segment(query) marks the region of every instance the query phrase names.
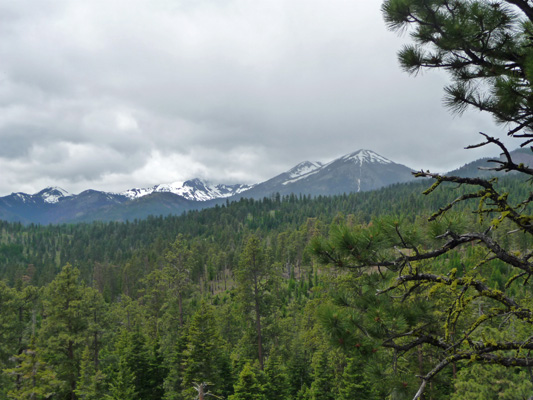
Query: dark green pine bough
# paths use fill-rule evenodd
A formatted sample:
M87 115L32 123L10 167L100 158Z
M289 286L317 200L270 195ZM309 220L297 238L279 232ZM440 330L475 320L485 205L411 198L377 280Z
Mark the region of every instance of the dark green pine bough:
M409 356L419 361L420 369L414 399L421 398L443 370L456 377L457 368L468 368L471 363L493 364L530 370L533 365L533 306L530 293L533 270L533 251L516 249L505 236L533 235L533 218L529 212L533 193L522 199L515 199L500 188L497 179L462 178L419 171L416 176L434 178L434 183L424 194L429 194L442 185L454 184L468 188L467 192L436 212L431 218L442 230L428 242L420 240L420 233L395 221L388 221L357 229L338 227L327 240L315 239L314 249L324 263L355 270L362 281L358 294L363 297L368 287L381 296L387 296L396 317L377 316L371 320L352 321L363 337L379 338L381 346L391 350L395 363ZM410 74L433 68L447 70L452 82L445 89L445 104L459 114L469 107L490 113L523 148L533 143L533 0L385 0L382 9L387 26L393 31L409 33L413 41L398 52L401 67ZM492 160L494 171L515 172L531 180L533 169L513 161L511 154L499 138L481 132L484 141L469 148L495 144L504 155L500 160ZM479 231L465 231L459 223L447 222L448 211L458 203L473 201L476 205L470 208L480 218ZM494 268L503 265L509 277L504 284L498 285L490 278ZM423 307L429 314L422 318L409 318L407 307ZM381 274L380 285L369 285L369 267ZM456 268L452 268L452 259L459 259Z

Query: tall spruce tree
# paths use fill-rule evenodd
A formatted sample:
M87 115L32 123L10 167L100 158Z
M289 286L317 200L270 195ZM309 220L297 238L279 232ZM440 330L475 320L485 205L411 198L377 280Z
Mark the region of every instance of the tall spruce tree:
M327 352L318 350L313 357L313 381L310 388L309 394L311 400L334 400L336 397L334 391L334 373L328 358Z
M377 400L378 398L374 391L368 378L365 376L363 363L354 358L348 358L346 367L345 367L342 375L341 386L337 400L350 400L354 399L363 400Z
M170 293L178 302L178 313L180 326L183 326L184 321L183 298L184 293L189 286L190 282L191 264L192 253L181 233L172 244L165 255L165 266L163 270L168 280L169 284Z
M290 391L289 376L280 356L276 354L272 354L267 360L265 366L265 374L267 382L266 385L266 390L269 400L286 400L290 399Z
M25 349L21 354L14 356L14 360L17 365L13 368L5 370L5 373L14 377L15 385L7 394L6 398L16 400L23 400L30 399L41 400L53 398L57 396L65 382L58 379L56 374L51 367L43 360L40 349L36 348L33 338L28 349Z
M187 338L187 343L183 353L183 386L186 388L193 388L193 383L208 383L211 391L215 394L220 393L223 384L222 373L223 360L222 343L213 313L213 308L207 302L202 301L199 308L192 318L188 331Z
M259 376L262 372L251 364L247 363L239 375L238 379L234 386L234 394L229 396L228 400L266 400L265 388Z
M108 400L139 400L140 398L135 389L136 388L135 383L136 378L129 366L125 354L120 356L118 363L117 369L111 377L111 380L109 384L109 392L104 399Z
M253 321L256 337L257 356L261 370L264 368L264 335L263 331L264 319L268 312L270 306L269 301L272 297L271 294L277 284L280 271L275 265L271 265L258 237L254 235L249 238L240 256L239 266L235 273L238 293L240 302L244 309L246 316L250 315Z
M89 347L86 346L82 354L80 366L80 372L75 391L76 396L80 400L99 400L104 398L105 388L105 375L99 370L95 368L94 356Z
M76 400L75 392L81 356L87 337L89 304L86 297L86 287L79 280L79 270L68 263L50 284L45 288L42 299L43 309L43 319L39 335L39 345L43 350L43 357L57 372L58 378L66 382L65 391L60 398Z

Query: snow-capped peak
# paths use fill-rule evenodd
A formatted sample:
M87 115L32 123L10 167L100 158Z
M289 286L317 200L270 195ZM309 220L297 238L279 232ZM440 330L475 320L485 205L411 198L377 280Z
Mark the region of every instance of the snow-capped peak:
M253 187L248 185L226 185L222 184L214 185L207 181L199 179L194 179L183 182L179 181L167 184L161 184L148 188L138 188L132 189L119 193L131 199L142 197L150 194L159 192L172 193L183 197L189 200L202 201L212 200L212 199L229 197L247 190Z
M321 167L323 164L319 162L318 162L305 161L300 163L288 171L287 170L288 178L293 179L300 176L305 175Z
M64 197L71 196L67 191L61 188L57 187L47 187L34 195L34 196L38 196L42 198L46 203L56 203L60 200L59 199Z
M353 161L361 165L364 163L372 163L389 164L393 162L384 157L370 150L361 149L353 153L343 156L340 160L349 161Z

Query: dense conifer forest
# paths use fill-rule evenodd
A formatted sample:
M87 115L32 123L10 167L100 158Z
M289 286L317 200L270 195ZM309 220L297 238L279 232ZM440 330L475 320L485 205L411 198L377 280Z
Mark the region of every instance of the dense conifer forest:
M0 399L202 400L210 397L229 400L468 399L531 399L533 395L533 335L533 309L530 278L533 274L533 217L531 213L533 167L514 162L502 140L481 132L481 142L470 147L497 146L504 156L494 162L494 170L509 173L499 179L440 175L426 171L417 172L418 181L372 192L326 197L273 195L260 201L248 199L178 216L158 216L128 222L45 226L0 223ZM384 0L382 10L389 29L409 32L412 42L399 52L400 65L410 74L437 67L450 73L451 84L445 88L445 104L459 113L469 108L490 112L524 148L533 147L533 115L532 64L533 10L531 2L519 0Z
M430 248L449 227L478 228L485 224L466 202L437 221L427 222L432 213L467 192L449 183L427 197L421 193L431 183L424 179L410 184L396 185L378 191L331 197L273 196L260 201L246 200L180 216L154 217L132 222L43 226L2 223L0 250L0 399L183 399L206 398L207 394L228 399L410 399L420 384L419 375L426 372L438 357L435 349L421 342L414 352L387 346L388 332L428 324L435 330L442 329L447 292L437 289L423 300L408 300L409 308L388 294L377 296L375 290L393 283L396 275L376 267L361 272L324 259L324 246L349 231L354 235L400 230L405 237L416 237L419 248ZM529 370L482 364L472 368L467 361L459 360L433 379L425 395L430 399L471 398L468 393L484 393L483 399L494 398L494 381L502 394L533 393ZM490 259L476 246L454 250L432 261L436 272L468 276L471 268L482 270L489 286L503 289L511 270L504 262ZM526 253L532 244L529 237L519 232L508 234L509 224L504 220L490 235L513 251ZM500 178L498 186L518 199L529 193L529 184L516 176ZM530 295L521 283L512 285L514 295L525 298ZM490 304L477 299L473 310L481 315ZM498 330L501 326L494 324L481 331ZM523 329L510 320L508 329Z

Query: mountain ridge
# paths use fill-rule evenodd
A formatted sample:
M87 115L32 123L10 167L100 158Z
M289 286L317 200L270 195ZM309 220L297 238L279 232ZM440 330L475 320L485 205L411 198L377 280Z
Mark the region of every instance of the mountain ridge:
M98 191L90 189L74 195L58 187L48 187L32 195L19 192L0 198L0 219L12 222L47 224L89 222L96 220L109 221L121 221L145 218L150 215L180 214L192 210L198 210L245 198L261 199L265 197L270 197L276 193L282 196L293 194L298 195L325 196L373 190L397 183L408 182L413 179L412 169L388 159L370 150L362 149L337 158L327 163L315 161L303 161L292 168L263 182L252 185L234 184L236 185L212 184L207 181L199 179L156 185L149 188L134 188L119 193Z

